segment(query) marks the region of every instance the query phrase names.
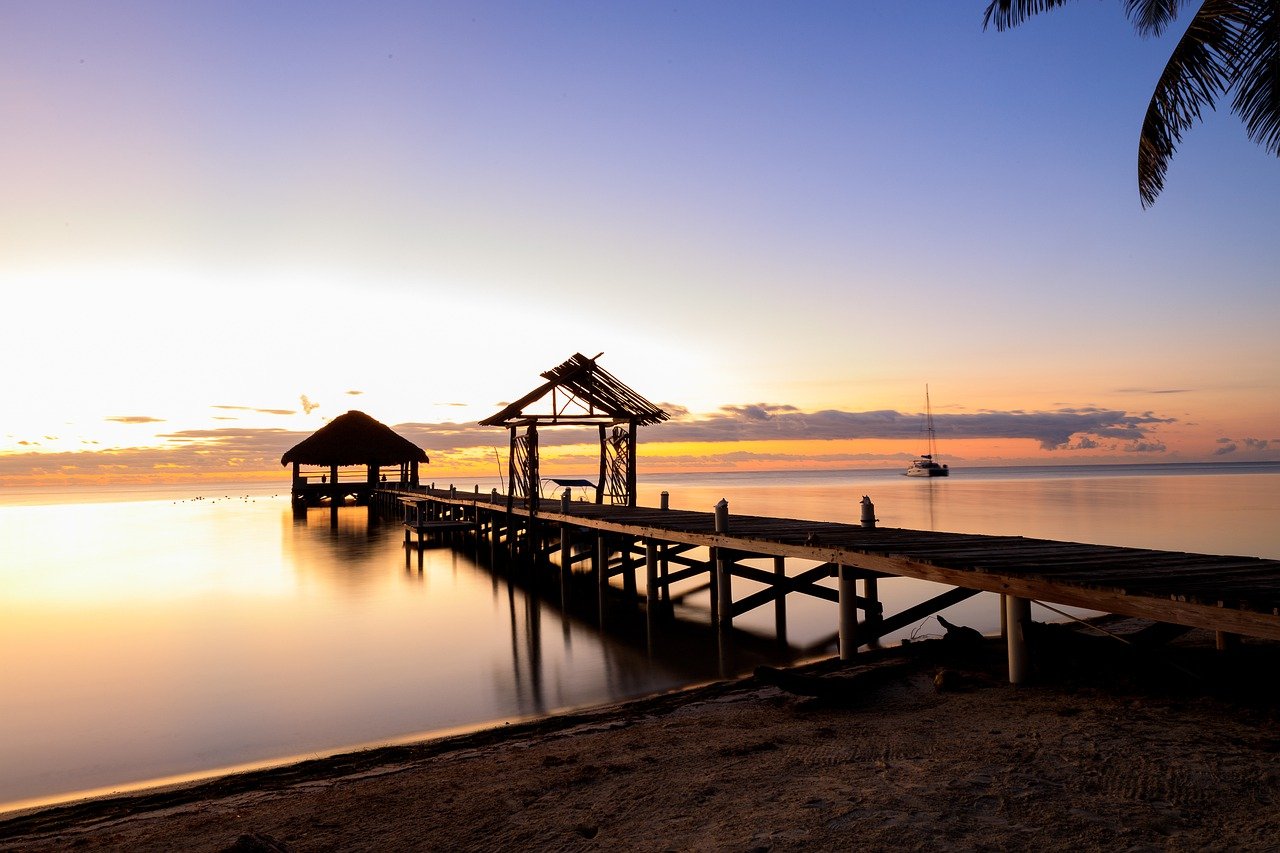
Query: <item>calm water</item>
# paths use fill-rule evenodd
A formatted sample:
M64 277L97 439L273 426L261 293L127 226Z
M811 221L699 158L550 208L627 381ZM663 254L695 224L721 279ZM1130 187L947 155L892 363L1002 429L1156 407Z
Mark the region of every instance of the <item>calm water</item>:
M448 549L427 550L422 572L406 568L397 525L368 528L363 508L343 508L333 529L326 509L295 520L285 498L243 487L156 501L130 489L96 493L10 493L0 512L0 808L257 763L268 763L605 701L685 684L703 671L646 657L645 651L607 640L587 625L568 620ZM641 503L655 505L664 489L676 508L707 509L727 497L731 512L857 522L862 494L873 498L881 525L1280 558L1280 464L1248 466L1130 466L1102 469L1000 469L957 471L949 480L910 480L894 472L686 475L649 478L641 483ZM835 632L835 606L793 596L788 605L791 642L802 646ZM991 631L999 620L993 596L981 595L948 611L949 617ZM934 594L939 588L916 581L890 580L880 590L890 612ZM772 630L773 614L767 606L737 622L762 636ZM705 620L705 601L694 600L680 615ZM901 634L937 634L936 622L927 620ZM752 585L735 580L735 595L750 593Z

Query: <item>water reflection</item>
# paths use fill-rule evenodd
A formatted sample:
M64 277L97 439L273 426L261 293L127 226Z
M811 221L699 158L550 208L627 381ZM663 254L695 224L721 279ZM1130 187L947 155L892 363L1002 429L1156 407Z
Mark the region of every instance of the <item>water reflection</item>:
M420 733L604 701L668 687L714 672L714 642L707 631L664 628L656 635L655 661L646 659L643 626L628 646L544 602L517 577L488 571L469 550L430 546L407 571L400 525L368 526L365 508L319 509L295 520L286 499L228 499L197 502L153 501L0 508L0 648L6 685L0 693L0 803L396 739ZM946 481L841 474L837 476L641 483L641 502L657 506L659 491L669 490L672 506L707 511L726 497L732 513L858 522L861 495L871 495L882 526L1028 536L1131 546L1280 558L1280 475L968 477L958 470ZM829 602L791 595L787 602L789 640L803 646L835 631L835 609ZM890 613L929 598L939 589L916 580L881 580L879 594ZM991 631L1000 623L994 596L981 595L945 612L949 620ZM734 621L767 641L774 629L774 613L765 606ZM679 605L687 625L705 621L704 595ZM735 580L735 598L753 592L750 582ZM938 633L934 621L901 632ZM560 601L558 585L545 599Z
M0 537L7 555L0 571L0 653L4 659L5 689L0 692L0 804L237 765L387 741L421 733L606 701L680 684L686 677L541 606L535 597L480 568L467 554L446 548L426 548L422 568L406 571L399 525L367 526L364 508L342 507L333 527L327 510L296 520L284 502L199 507L143 502L75 506L79 531L92 531L92 538L67 542L65 507L17 507L0 509Z

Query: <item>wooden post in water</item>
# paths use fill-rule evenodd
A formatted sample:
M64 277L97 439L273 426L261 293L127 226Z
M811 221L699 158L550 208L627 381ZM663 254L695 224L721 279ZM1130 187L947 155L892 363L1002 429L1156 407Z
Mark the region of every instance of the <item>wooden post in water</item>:
M1016 685L1026 683L1031 676L1031 661L1026 636L1025 626L1031 622L1030 600L1006 594L1005 599L1007 615L1006 626L1009 675L1010 683Z
M603 533L597 536L597 548L596 559L598 590L598 610L599 626L602 630L604 626L607 598L607 593L609 585L609 562L608 539Z
M562 524L560 530L561 592L561 607L567 620L569 601L569 591L572 563L572 541L570 527L566 524Z
M632 549L630 536L626 536L622 541L621 555L623 574L623 585L628 598L629 605L638 599L637 582L637 568Z
M855 639L857 630L856 580L850 568L841 564L837 569L838 575L838 616L839 656L842 661L852 661L856 653Z

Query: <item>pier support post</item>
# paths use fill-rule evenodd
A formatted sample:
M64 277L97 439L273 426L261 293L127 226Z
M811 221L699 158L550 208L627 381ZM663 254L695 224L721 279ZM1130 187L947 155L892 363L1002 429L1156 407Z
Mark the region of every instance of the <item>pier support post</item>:
M839 656L841 661L852 661L856 653L857 613L856 590L856 579L848 566L840 565L838 569L838 600L839 622L838 628L839 646Z
M669 572L668 544L664 542L659 547L660 558L659 565L659 573L661 580L661 599L666 604L670 604L670 587L667 581ZM660 496L660 510L669 510L669 493L664 490Z
M560 529L561 595L561 606L567 618L567 614L569 606L569 593L572 565L572 539L569 525L562 525Z
M1031 661L1026 636L1025 627L1031 620L1030 600L1010 595L1005 595L1009 682L1015 685L1026 683L1031 675Z
M781 580L785 578L785 556L774 556L774 572L780 583L775 588L775 631L777 639L780 645L787 646L787 623L786 600L786 589L781 584Z
M609 558L608 541L606 535L598 535L597 540L597 557L596 561L597 569L598 609L599 627L603 630L607 600L607 593L609 586Z
M882 614L878 608L879 603L878 592L878 578L868 577L863 580L864 596L869 603L865 612L864 620L869 630L869 635L868 645L872 648L879 648L881 644L878 635L879 628L882 621Z
M653 654L654 644L655 621L657 617L658 597L658 545L652 540L645 540L646 584L646 606L645 610L647 643L648 653Z
M727 559L724 549L717 548L715 565L716 587L717 623L722 632L732 627L732 611L731 562ZM715 533L720 534L727 534L729 529L727 500L721 499L715 506Z

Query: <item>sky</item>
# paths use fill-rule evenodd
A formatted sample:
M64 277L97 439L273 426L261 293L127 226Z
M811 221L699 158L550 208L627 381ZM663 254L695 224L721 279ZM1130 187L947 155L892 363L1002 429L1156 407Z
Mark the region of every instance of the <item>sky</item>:
M0 486L282 476L280 454L347 409L365 411L427 449L435 472L491 470L507 435L475 424L541 383L540 374L580 351L674 416L641 432L641 471L899 467L919 453L927 384L943 459L953 465L1280 460L1280 207L1280 168L1224 107L1187 133L1156 205L1144 211L1136 187L1136 138L1149 96L1181 26L1161 40L1136 37L1117 2L1074 3L1005 33L982 29L983 1L752 3L93 2L0 1L0 323ZM591 470L594 451L575 434L543 435L544 468Z

